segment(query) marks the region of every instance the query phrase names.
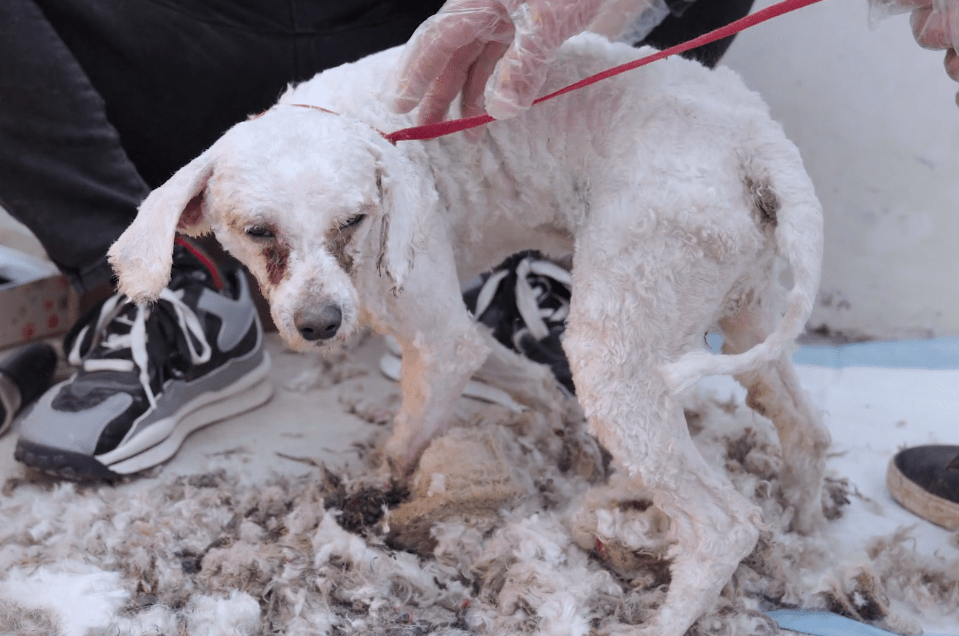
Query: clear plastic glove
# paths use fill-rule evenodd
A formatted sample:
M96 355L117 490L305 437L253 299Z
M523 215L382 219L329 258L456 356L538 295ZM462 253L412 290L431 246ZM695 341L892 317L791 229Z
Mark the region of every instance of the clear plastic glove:
M918 44L926 49L946 50L944 63L947 74L955 81L959 82L959 56L956 51L959 47L959 0L870 0L870 20L875 21L899 13L910 11L913 34ZM959 94L956 102L959 104Z
M410 40L395 72L393 83L393 107L398 112L409 112L419 105L418 122L424 124L442 120L456 95L462 94L462 116L467 117L487 112L496 119L510 118L528 108L541 89L556 51L565 40L587 29L597 18L604 25L635 24L641 15L650 9L656 0L468 0L448 0L439 12L421 25ZM612 14L620 14L621 20L611 19ZM603 33L616 38L620 33Z
M925 48L936 49L959 49L959 0L927 0L923 3L914 0L914 4L920 4L912 10L911 21L914 35L918 43Z

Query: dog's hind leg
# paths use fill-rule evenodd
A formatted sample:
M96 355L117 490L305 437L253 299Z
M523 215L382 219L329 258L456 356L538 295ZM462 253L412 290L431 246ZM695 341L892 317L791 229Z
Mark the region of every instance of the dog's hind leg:
M790 529L807 534L819 528L824 521L821 500L821 490L825 468L825 454L830 442L830 435L817 411L801 387L790 357L790 352L784 352L778 359L764 364L752 371L735 376L747 391L747 405L772 421L778 432L784 463L781 492L783 503L794 511ZM768 310L755 303L743 307L735 316L723 320L719 323L724 336L723 353L740 353L764 340L774 327L775 316Z
M706 318L695 315L696 307L682 305L675 294L656 293L659 272L648 274L634 264L628 269L625 254L577 251L570 318L564 342L579 397L591 429L639 489L652 495L653 504L669 518L669 552L671 581L664 604L637 633L647 636L680 636L714 603L740 562L754 547L759 534L760 511L705 462L692 443L679 400L669 392L661 371L663 362L677 357L687 345L688 332Z

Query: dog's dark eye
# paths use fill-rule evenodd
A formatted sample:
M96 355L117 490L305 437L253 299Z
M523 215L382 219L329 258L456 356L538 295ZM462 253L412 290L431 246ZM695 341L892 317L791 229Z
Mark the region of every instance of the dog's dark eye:
M362 222L366 215L364 214L358 214L351 217L339 226L339 230L343 230L355 227Z
M268 227L261 225L254 225L246 229L246 234L251 237L259 239L274 238L274 234Z

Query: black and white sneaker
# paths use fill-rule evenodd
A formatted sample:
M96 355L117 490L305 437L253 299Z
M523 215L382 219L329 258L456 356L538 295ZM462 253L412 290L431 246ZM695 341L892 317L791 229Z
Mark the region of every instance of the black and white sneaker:
M539 363L548 365L559 382L571 393L575 393L569 364L561 345L561 336L565 330L571 294L571 277L568 270L534 252L523 252L512 256L490 272L484 274L463 292L464 300L475 319L491 328L495 338L504 345Z
M64 348L71 363L80 366L72 378L47 390L22 421L14 458L32 467L57 476L77 480L110 480L160 464L174 455L187 435L204 426L264 404L272 395L269 357L263 346L262 330L245 276L238 268L219 271L192 246L182 241L175 248L171 282L152 306L135 305L122 295L114 295L89 312L67 335Z
M475 319L490 328L495 338L506 347L518 352L536 362L549 366L557 380L571 394L575 393L569 364L561 345L561 337L565 329L571 294L571 275L567 269L542 257L539 253L528 251L513 255L497 267L465 285L462 290L464 302ZM463 390L464 396L499 404L517 412L524 408L514 401L506 391L471 379ZM401 367L401 353L396 341L386 338L387 351L380 360L380 370L387 377L399 382Z
M56 351L48 343L34 343L19 347L10 352L5 352L5 356L0 363L0 435L4 434L10 427L20 409L44 393L51 385L56 369L58 358Z

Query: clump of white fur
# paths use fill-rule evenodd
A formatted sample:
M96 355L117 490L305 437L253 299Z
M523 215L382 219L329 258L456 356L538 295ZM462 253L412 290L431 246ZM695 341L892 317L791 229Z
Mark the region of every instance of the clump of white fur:
M451 634L614 634L649 621L668 590L668 521L637 492L622 492L615 472L607 488L588 490L607 477L602 453L579 421L553 422L534 413L514 414L490 408L467 428L455 429L435 448L460 462L427 463L423 487L389 516L352 533L343 529L328 486L320 474L256 484L234 478L241 467L227 459L206 474L104 488L22 484L0 500L0 626L21 625L24 633L69 634L81 606L92 618L81 625L124 636L158 633L222 634L366 634L423 630ZM835 601L860 612L868 609L862 600L872 593L888 613L873 622L905 631L914 624L895 607L934 614L959 610L958 564L916 554L905 533L873 540L866 548L873 565L866 573L831 550L830 541L785 532L790 513L777 494L778 448L770 425L740 405L697 396L686 405L697 446L763 512L767 527L755 551L741 564L716 604L693 626L693 634L776 633L762 610L774 599L786 606L822 608ZM387 546L400 530L401 511L427 499L442 499L447 507L433 506L425 534L433 547L417 555ZM470 466L470 454L483 445L497 451L485 457L490 480L467 489L454 467ZM488 498L490 509L452 505L466 491L479 498L487 487L499 492L505 482L524 495L510 500Z

